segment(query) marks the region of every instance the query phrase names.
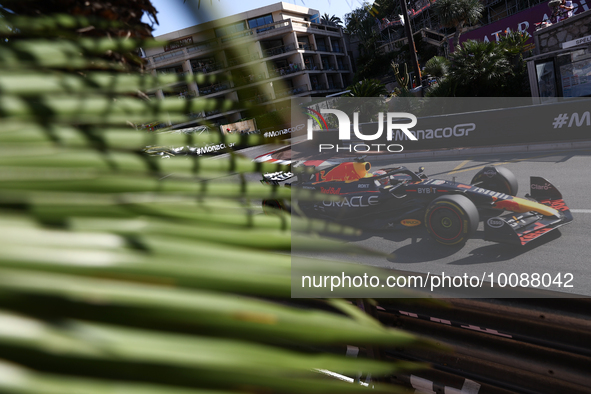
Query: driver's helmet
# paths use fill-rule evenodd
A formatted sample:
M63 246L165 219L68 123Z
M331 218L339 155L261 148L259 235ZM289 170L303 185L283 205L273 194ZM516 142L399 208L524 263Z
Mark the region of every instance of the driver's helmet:
M389 184L389 177L387 176L376 180L376 182L383 186L385 186ZM383 170L378 170L376 171L372 172L373 176L378 176L382 175L387 174L387 171Z

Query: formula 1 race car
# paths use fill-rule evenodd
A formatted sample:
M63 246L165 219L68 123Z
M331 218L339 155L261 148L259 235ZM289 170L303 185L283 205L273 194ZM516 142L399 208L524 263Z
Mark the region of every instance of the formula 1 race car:
M331 198L320 201L298 201L299 210L306 215L372 230L389 229L400 229L424 225L433 239L442 244L453 245L465 243L476 232L481 215L489 217L484 221L484 240L524 245L550 231L571 222L573 218L558 189L544 178L532 176L529 194L522 198L515 196L518 189L517 180L511 171L502 167L486 166L474 176L470 184L438 179L429 179L424 173L424 167L414 172L405 167L394 167L371 172L371 164L362 160L347 162L324 161L312 160L292 163L292 172L279 172L263 175L262 183L282 185L292 187L292 199L297 201L297 189L313 190L326 195L339 195L340 199ZM286 203L278 200L265 200L263 206L291 210Z

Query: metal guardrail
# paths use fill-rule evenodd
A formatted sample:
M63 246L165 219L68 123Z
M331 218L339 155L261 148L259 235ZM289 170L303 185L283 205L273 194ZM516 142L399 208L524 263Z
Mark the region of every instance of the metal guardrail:
M433 303L397 300L380 300L376 315L383 323L413 332L452 348L453 352L431 349L383 349L383 357L428 362L433 368L410 375L398 374L393 377L396 381L414 388L416 393L450 393L499 394L518 393L522 394L591 393L591 299L564 298L560 299L450 299L448 308Z
M170 52L166 52L160 55L154 56L153 59L154 63L157 63L167 61L175 58L184 56L184 52L181 48L181 50Z
M312 91L322 91L327 90L327 85L325 84L314 83L313 85L312 83Z
M263 52L263 56L266 57L270 57L287 53L294 51L297 48L292 44L287 44L289 45L284 45L271 48L264 49Z
M345 353L351 357L373 358L388 361L405 360L430 364L430 368L408 372L393 373L386 381L406 386L416 394L591 394L591 298L576 298L572 295L526 288L517 288L521 297L557 297L551 298L459 299L443 299L435 302L431 299L378 299L371 303L366 300L356 300L357 307L387 326L411 332L440 345L439 349L433 346L400 348L394 347L369 347L344 346L335 351ZM322 308L323 300L291 299L291 303ZM372 377L363 377L371 383Z
M333 83L329 82L328 87L329 90L338 89L344 89L344 88L341 84L335 83Z
M302 65L299 63L290 63L290 65L288 66L277 68L269 71L270 77L272 78L286 75L298 72L303 71Z
M225 90L229 89L229 85L225 83L216 83L218 84L214 84L207 86L203 87L199 87L199 91L201 95L207 95L219 92Z
M224 67L223 63L217 62L219 63L211 63L201 64L201 66L198 64L192 64L192 68L195 73L207 73L216 71L224 68Z
M303 84L304 85L300 85L286 89L280 90L275 93L276 98L280 98L288 96L296 95L308 92L309 90L307 85Z
M243 100L241 101L251 104L259 104L267 102L271 100L273 98L268 94L258 94L254 96Z
M303 70L314 71L321 71L322 69L322 65L318 63L312 62L308 62L303 65Z

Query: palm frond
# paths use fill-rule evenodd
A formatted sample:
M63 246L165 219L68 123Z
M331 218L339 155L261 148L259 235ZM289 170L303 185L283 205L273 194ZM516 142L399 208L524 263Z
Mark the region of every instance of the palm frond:
M365 387L324 378L318 370L334 370L344 374L383 376L418 366L413 363L346 358L340 348L346 345L408 346L423 343L417 336L360 318L341 305L318 301L322 308L291 306L291 259L287 252L294 241L310 252L343 246L317 239L314 222L306 223L309 235L292 238L291 227L302 225L283 215L264 215L259 207L261 198L291 198L289 189L262 186L256 175L282 169L275 165L255 163L233 152L214 161L179 149L207 143L252 145L260 143L260 137L146 131L140 126L165 115L173 121L187 121L189 112L232 109L237 103L197 98L193 100L150 100L145 93L187 77L198 82L211 78L141 75L142 63L135 53L139 46L158 45L148 39L145 26L131 24L144 10L156 14L148 0L117 2L117 7L127 7L122 21L108 13L110 1L12 2L18 15L4 15L8 27L0 32L0 116L3 125L0 137L0 391L10 393L124 392L147 393L269 392L285 393L360 392ZM316 271L326 270L339 263L313 260L308 263ZM101 23L85 15L102 4L105 15ZM402 389L376 383L376 392L396 392ZM59 5L59 15L51 12Z

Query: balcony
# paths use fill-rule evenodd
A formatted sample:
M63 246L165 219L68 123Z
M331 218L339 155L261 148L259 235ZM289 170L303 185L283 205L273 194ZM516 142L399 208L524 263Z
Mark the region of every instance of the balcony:
M205 113L203 111L201 112L192 112L186 115L190 118L195 119L199 119L205 117Z
M292 20L291 22L294 27L302 28L307 29L311 27L311 23L306 21L298 21Z
M303 69L307 71L321 71L322 69L322 68L321 64L313 62L306 62Z
M260 59L260 55L257 53L250 53L252 54L248 54L233 58L228 60L229 67L247 63L253 61Z
M339 83L335 83L329 82L328 86L328 90L343 90L343 86Z
M298 95L300 94L309 92L308 86L304 84L305 85L301 85L294 87L290 88L281 90L276 92L276 98L282 98L287 96L291 96Z
M179 51L167 52L157 56L155 56L153 58L154 63L159 63L167 61L184 56L184 51L182 50L177 50Z
M251 29L252 30L245 30L240 32L225 36L220 38L221 43L225 43L240 38L252 36L255 32Z
M223 83L219 83L217 84L209 85L209 86L201 88L200 86L199 91L200 95L207 95L219 92L230 88L229 87L228 85Z
M287 45L285 45L271 48L263 50L263 56L266 57L270 57L290 52L295 50L295 46L291 44Z
M165 98L173 98L175 97L179 99L186 99L195 97L195 93L191 92L184 91L180 92L176 91L177 92L174 91L170 92L164 92L163 94Z
M291 63L290 66L287 66L279 68L274 69L269 72L271 78L275 77L288 75L294 73L299 72L303 70L301 63Z
M266 94L259 94L249 98L241 101L246 103L253 104L261 104L269 101L273 98L270 95Z
M161 75L173 75L184 76L189 74L188 72L182 71L169 70L171 69L167 70L162 70L158 71L158 74Z
M270 31L290 27L290 20L284 20L282 21L274 22L270 24L256 27L257 28L250 29L235 33L231 35L225 36L219 39L218 39L222 44L227 42L246 37L251 37L249 36L264 34Z
M324 63L322 67L323 71L336 71L335 66L332 64L328 63Z
M290 21L288 20L282 20L284 21L275 22L267 25L259 26L253 29L250 29L256 31L256 34L260 34L273 30L277 29L286 28L290 26Z
M198 63L197 65L192 65L192 68L195 73L208 73L216 71L224 68L224 67L223 63L208 63L206 64L201 64L201 67Z
M235 86L239 87L259 82L267 79L266 75L263 73L259 73L255 75L253 74L247 75L249 76L234 79L234 82Z
M324 84L320 84L316 83L312 85L312 91L324 91L328 90L326 85Z
M217 41L216 40L212 40L210 41L202 42L192 46L186 47L186 51L190 54L197 52L206 51L213 49L218 46L217 45Z
M340 28L338 27L330 26L321 24L311 23L310 22L309 27L309 28L318 30L320 31L321 30L329 34L334 35L340 35Z
M219 114L222 111L218 110L214 110L210 111L206 111L205 113L205 117L207 117Z
M215 49L222 49L225 43L238 39L251 37L254 35L261 35L261 39L264 35L275 34L278 30L287 29L292 29L307 30L311 28L324 30L331 35L339 35L339 28L330 28L326 26L313 24L305 21L296 21L288 19L251 29L242 31L228 36L212 39L194 44L181 49L161 54L151 57L151 61L155 64L169 61L178 58L183 58L186 54L193 55L199 52L206 52ZM304 43L298 43L297 48L305 50L311 50L315 49L310 44ZM330 52L325 45L316 49L324 51ZM289 50L297 49L295 47Z
M306 21L298 21L292 20L292 24L293 28L302 31L308 31L312 29L317 30L313 33L318 34L336 36L341 36L340 28L336 27L319 24L313 23Z

